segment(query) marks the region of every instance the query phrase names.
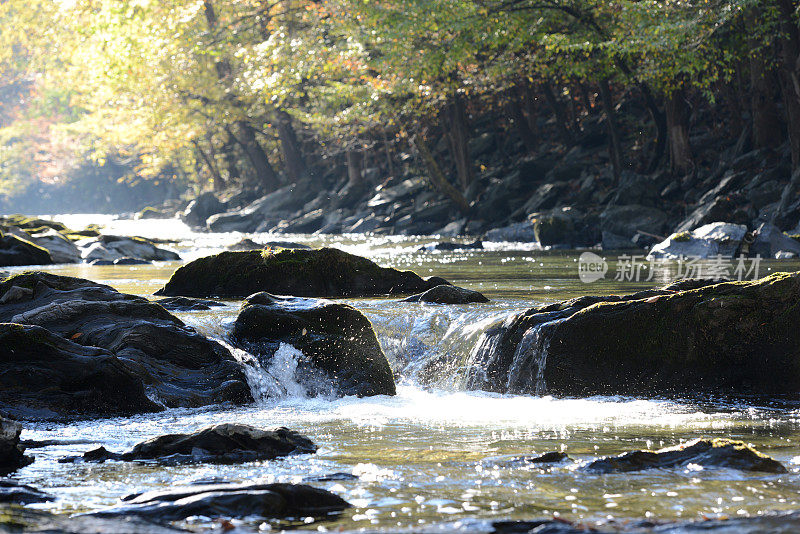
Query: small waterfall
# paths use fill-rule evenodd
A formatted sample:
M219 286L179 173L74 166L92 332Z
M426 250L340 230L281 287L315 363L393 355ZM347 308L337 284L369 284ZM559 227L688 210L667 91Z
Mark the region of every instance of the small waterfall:
M551 337L548 333L557 325L566 319L561 318L537 324L529 328L524 334L516 349L508 372L507 389L508 393L533 393L539 396L546 394L547 388L545 373Z
M236 359L241 363L253 397L258 402L286 398L305 398L321 396L329 397L333 396L335 389L333 383L322 372L304 368L303 364L305 357L302 352L289 344L281 343L278 348L265 366L254 356L248 352L232 346L224 341L219 341L229 349Z

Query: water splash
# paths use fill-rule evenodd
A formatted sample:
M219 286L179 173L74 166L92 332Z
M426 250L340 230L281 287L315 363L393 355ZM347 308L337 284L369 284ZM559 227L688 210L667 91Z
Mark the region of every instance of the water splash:
M508 375L507 384L507 392L512 393L521 393L532 392L538 396L546 395L547 388L545 373L549 348L552 337L551 333L553 328L566 319L560 318L531 326L524 334L515 351Z

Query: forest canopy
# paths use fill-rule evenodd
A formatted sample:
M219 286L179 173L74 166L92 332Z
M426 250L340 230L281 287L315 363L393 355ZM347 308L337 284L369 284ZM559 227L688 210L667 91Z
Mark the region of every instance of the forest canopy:
M719 111L720 125L736 137L746 128L755 148L789 142L794 166L800 164L800 52L796 3L792 0L256 0L5 0L0 6L0 186L6 192L31 180L58 180L77 161L88 158L101 164L109 158L131 162L137 178L182 179L201 189L221 190L233 184L248 184L265 192L299 180L332 159L341 158L353 169L369 151L392 158L399 149L419 154L435 186L457 203L478 172L469 155L470 118L478 111L500 114L532 152L542 140L541 124L543 109L564 143L580 134L582 117L603 112L615 174L628 167L651 171L664 164L677 176L694 172L689 115L698 101ZM647 121L625 127L615 116L624 98L647 110ZM447 161L428 144L432 131L447 134Z

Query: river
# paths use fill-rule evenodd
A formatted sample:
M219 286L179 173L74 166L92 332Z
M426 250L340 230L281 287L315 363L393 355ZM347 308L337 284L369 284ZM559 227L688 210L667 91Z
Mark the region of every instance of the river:
M741 515L799 508L800 487L800 404L776 399L745 403L721 399L651 399L616 397L561 398L495 394L464 390L465 377L481 333L496 320L539 304L581 295L619 293L656 285L675 273L676 265L647 281L613 281L621 257L610 257L607 279L586 285L578 277L579 254L572 252L544 252L525 245L487 244L486 250L419 252L433 238L257 235L247 235L255 241L276 240L335 246L372 259L385 266L412 269L424 276L439 275L462 287L479 290L492 300L489 304L446 306L399 303L394 299L348 300L370 318L399 383L397 397L345 398L309 398L283 369L270 369L270 376L250 375L252 389L272 388L273 396L248 407L169 410L158 414L63 424L52 423L26 424L22 439L59 440L59 444L31 450L37 461L16 473L19 480L59 496L57 501L36 506L60 513L90 511L117 503L118 498L130 493L201 480L310 482L337 493L355 506L333 521L292 523L293 527L315 529L411 529L443 524L469 531L482 531L486 520L540 518L555 515L589 522L649 518L662 520ZM60 464L56 460L100 446L119 452L142 440L165 433L187 431L220 422L238 422L267 427L286 426L308 435L321 447L317 454L240 465L160 467L116 462L101 464ZM701 436L743 439L788 466L789 474L775 475L696 467L594 476L574 470L581 461L641 448L659 448ZM116 221L100 216L57 216L71 228L94 222L108 224L105 232L177 239L176 249L186 260L213 253L246 236L239 234L197 234L178 221ZM51 266L48 271L108 283L121 291L152 297L180 262L140 266ZM241 302L231 300L225 308L175 314L202 332L223 342ZM555 450L566 452L576 461L541 470L510 459ZM800 269L800 262L761 262L761 273ZM242 528L266 530L286 526L285 522L243 522ZM336 472L357 475L346 479L313 480ZM292 352L288 347L282 365L291 366ZM202 527L203 518L190 521Z

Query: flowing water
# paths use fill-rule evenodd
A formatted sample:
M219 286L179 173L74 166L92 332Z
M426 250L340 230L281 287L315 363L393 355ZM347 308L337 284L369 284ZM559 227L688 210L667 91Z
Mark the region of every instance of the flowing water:
M315 529L413 529L442 524L480 532L482 520L539 518L555 515L588 522L648 518L668 520L763 513L800 508L800 404L777 400L743 404L719 399L685 400L612 397L556 398L544 395L547 384L537 382L538 396L497 394L466 390L471 374L480 373L479 346L493 341L481 335L490 325L536 305L581 295L632 291L667 281L669 269L642 283L611 281L619 258L610 258L610 277L587 286L578 279L578 253L545 252L520 244L496 244L481 251L419 252L419 248L433 239L402 237L247 236L255 240L290 240L315 245L332 245L371 258L383 265L412 269L425 276L434 274L487 295L492 302L452 307L398 302L394 299L348 300L370 318L398 380L397 397L333 398L294 379L298 351L285 344L267 368L255 367L247 353L234 351L245 367L258 402L248 407L169 410L159 414L61 424L26 424L23 439L60 441L32 451L37 462L19 471L16 478L59 496L57 501L37 506L61 513L87 512L111 505L128 493L201 480L309 482L335 492L355 506L334 520L319 522L299 520L291 527ZM220 422L238 422L267 427L286 426L308 435L320 446L319 453L240 465L163 467L115 462L100 464L59 464L57 458L78 454L101 445L112 451L122 451L144 439L170 432L189 431ZM546 468L531 467L513 457L562 450L579 462L641 448L656 448L703 436L743 439L785 464L790 473L781 475L743 473L725 469L691 468L604 475L582 474L569 462ZM107 232L177 239L175 247L187 260L215 252L242 238L242 234L194 234L177 221L116 221L75 216L60 218L74 228L90 222L108 223ZM105 282L122 291L151 297L180 263L141 266L51 266L48 271ZM223 308L177 314L188 324L223 342L240 304L232 300ZM527 333L519 354L546 366L546 349L536 331ZM761 273L800 269L800 262L761 264ZM243 522L242 530L287 527L286 523ZM358 478L327 475L346 473Z

